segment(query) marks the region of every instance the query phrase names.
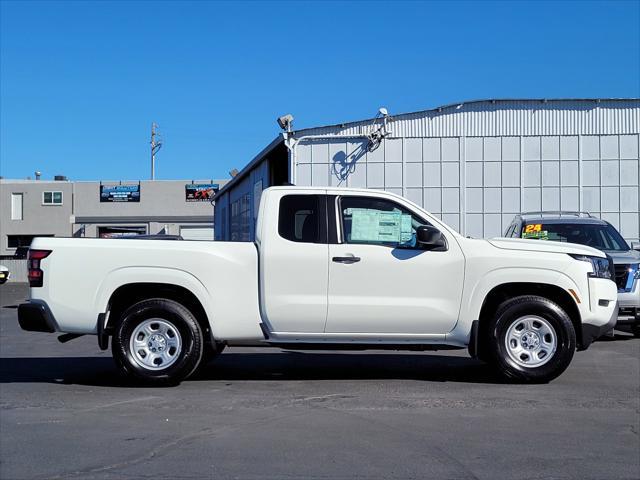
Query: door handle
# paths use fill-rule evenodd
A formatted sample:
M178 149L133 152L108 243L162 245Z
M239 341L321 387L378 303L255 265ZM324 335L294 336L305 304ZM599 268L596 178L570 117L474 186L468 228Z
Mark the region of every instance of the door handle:
M332 260L333 262L340 263L349 264L358 262L362 259L359 257L351 256L348 256L344 257L333 257Z

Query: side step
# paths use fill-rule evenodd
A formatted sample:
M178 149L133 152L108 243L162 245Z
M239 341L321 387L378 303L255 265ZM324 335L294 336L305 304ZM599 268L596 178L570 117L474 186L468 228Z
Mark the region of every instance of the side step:
M281 342L273 341L268 344L286 350L380 350L413 351L461 350L467 347L462 347L445 344L411 344L407 343L401 344L377 343L373 344L363 343L332 343L328 342L322 343L295 343Z

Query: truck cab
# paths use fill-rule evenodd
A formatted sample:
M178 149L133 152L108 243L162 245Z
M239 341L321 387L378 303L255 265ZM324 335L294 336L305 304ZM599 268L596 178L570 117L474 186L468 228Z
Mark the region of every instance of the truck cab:
M360 337L375 340L421 336L425 338L442 339L457 324L462 295L465 259L454 232L400 203L396 198L365 190L340 195L321 190L305 189L296 193L289 190L276 190L266 197L263 205L265 214L258 223L256 243L260 252L261 288L263 295L263 318L272 334L283 340L295 339L304 333L322 334L323 340ZM437 232L438 240L429 245L419 242L418 233L427 228ZM275 236L271 230L276 224L278 230Z

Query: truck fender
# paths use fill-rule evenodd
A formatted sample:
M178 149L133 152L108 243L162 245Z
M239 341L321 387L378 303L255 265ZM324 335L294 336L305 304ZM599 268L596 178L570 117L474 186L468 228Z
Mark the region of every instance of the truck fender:
M140 283L152 283L177 286L185 289L192 293L198 300L207 314L212 334L216 338L215 325L211 317L210 313L214 311L209 291L199 279L190 273L179 269L164 267L141 267L134 266L119 268L110 272L104 278L97 290L95 309L99 312L107 313L104 322L103 331L110 322L107 310L109 301L113 294L117 289L126 285Z
M580 291L574 281L565 273L555 270L540 268L505 267L493 270L483 275L463 297L462 308L460 319L454 330L446 337L451 340L458 340L466 344L471 339L473 320L479 320L482 307L489 293L495 288L505 284L513 283L515 279L526 279L514 283L549 284L558 287L568 292L569 289Z

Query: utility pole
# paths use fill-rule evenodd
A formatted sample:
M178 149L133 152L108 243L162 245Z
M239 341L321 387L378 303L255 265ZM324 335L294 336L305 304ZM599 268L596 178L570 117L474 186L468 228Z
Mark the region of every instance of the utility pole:
M155 155L162 146L162 141L161 137L157 134L156 130L159 126L154 122L152 122L151 131L151 180L155 180Z

